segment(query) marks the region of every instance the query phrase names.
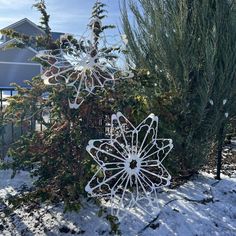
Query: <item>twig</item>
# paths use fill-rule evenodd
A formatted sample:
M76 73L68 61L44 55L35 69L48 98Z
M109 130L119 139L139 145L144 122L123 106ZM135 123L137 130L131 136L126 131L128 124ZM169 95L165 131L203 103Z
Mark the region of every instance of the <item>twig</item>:
M156 217L143 228L136 234L139 235L142 233L154 223L159 217L161 213L161 211Z

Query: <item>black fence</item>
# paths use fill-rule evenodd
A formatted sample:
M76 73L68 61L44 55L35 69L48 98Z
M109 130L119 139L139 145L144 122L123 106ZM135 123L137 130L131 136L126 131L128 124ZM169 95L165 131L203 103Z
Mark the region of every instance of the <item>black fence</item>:
M2 124L1 123L3 116L4 111L5 111L8 104L8 98L17 94L17 91L13 88L0 88L0 152L0 156L5 156L8 149L10 145L16 141L19 137L28 132L36 131L41 131L46 128L45 126L36 119L34 115L31 116L27 119L21 121L16 124L15 122L10 122ZM84 120L84 129L91 129L91 133L94 128L94 134L96 134L96 138L101 138L105 136L109 136L111 127L110 122L110 115L105 115L99 119L96 117L94 121L88 124ZM46 123L51 123L52 121L51 119L50 108L40 111L40 115ZM46 95L43 99L47 99ZM94 127L91 127L91 123L92 123Z
M20 124L15 124L12 122L5 123L3 122L0 123L0 152L1 156L4 156L10 144L11 144L16 140L22 135L35 129L36 127L36 123L32 117L31 119L26 122L22 121L18 123ZM3 113L5 110L8 104L8 98L16 94L18 94L17 93L14 88L0 88L0 116L1 122L3 119Z

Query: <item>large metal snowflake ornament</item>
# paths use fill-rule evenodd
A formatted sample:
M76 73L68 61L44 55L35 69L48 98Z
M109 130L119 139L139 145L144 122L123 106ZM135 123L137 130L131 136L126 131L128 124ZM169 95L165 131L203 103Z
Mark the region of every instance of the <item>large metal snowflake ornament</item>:
M69 99L69 104L70 108L77 109L88 95L96 93L96 89L103 89L107 86L113 86L116 80L129 78L133 77L133 73L129 69L125 69L118 66L120 58L115 53L114 55L115 46L108 48L106 39L101 36L99 39L103 41L103 46L101 41L98 48L98 42L92 43L96 38L93 34L89 36L83 36L77 39L71 35L63 35L60 40L60 49L40 51L36 56L47 64L43 74L41 76L45 84L50 85L54 85L63 84L72 89L73 93L72 98Z
M163 161L173 147L172 140L159 138L157 137L158 127L158 117L153 114L151 114L136 127L131 124L123 114L117 113L112 115L111 136L109 139L103 139L91 140L87 147L87 151L97 163L99 167L94 175L87 185L85 189L92 197L102 197L109 200L111 205L112 215L122 218L129 211L137 207L143 211L151 215L156 215L159 211L159 205L157 195L159 189L170 184L171 176L163 165Z

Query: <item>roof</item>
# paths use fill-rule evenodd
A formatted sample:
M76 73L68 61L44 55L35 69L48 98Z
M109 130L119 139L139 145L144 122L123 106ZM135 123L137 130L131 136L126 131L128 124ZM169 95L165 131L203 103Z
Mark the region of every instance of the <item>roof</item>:
M52 39L55 41L59 39L60 39L61 36L65 34L61 32L52 32Z
M22 24L26 22L28 23L39 30L39 32L40 30L42 34L45 34L44 30L43 30L33 22L31 21L27 18L24 18L20 20L6 27L5 27L2 29L0 30L13 29Z
M14 29L25 23L28 23L29 24L39 31L40 33L45 34L45 32L41 27L37 25L33 22L27 18L24 18L20 20L6 27L5 27L2 29L1 30L11 29L15 30ZM52 38L54 41L60 39L60 36L65 34L61 32L51 32L52 36ZM0 37L1 39L1 35Z
M14 39L12 39L1 44L0 45L0 49L6 47L6 46L15 42L23 43L18 39L12 38ZM26 48L27 48L36 54L38 53L36 50L31 47L27 46Z

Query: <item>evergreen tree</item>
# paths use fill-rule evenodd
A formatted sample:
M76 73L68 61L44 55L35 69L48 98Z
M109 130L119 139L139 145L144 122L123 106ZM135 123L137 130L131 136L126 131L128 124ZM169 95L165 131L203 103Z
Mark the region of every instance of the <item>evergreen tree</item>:
M236 38L234 3L233 1L211 0L204 1L150 0L141 0L137 3L129 0L129 9L124 2L122 13L123 28L128 40L128 58L140 69L145 69L150 72L149 77L141 78L142 82L146 87L144 92L148 97L152 111L160 115L161 119L165 124L165 128L162 133L171 132L168 136L173 137L176 164L170 163L174 170L178 166L179 171L183 174L195 172L206 160L214 144L218 140L220 150L225 134L225 126L231 118L235 117L236 113L235 99L236 85L235 75L236 71L236 51L235 38ZM128 14L130 9L136 22L132 24L133 20L129 19Z
M89 140L104 137L105 133L105 123L112 113L118 110L122 111L127 108L127 103L139 109L134 110L138 112L140 108L145 109L145 102L136 95L140 93L131 93L135 83L134 81L124 81L116 84L117 88L116 93L111 85L105 90L97 90L95 95L88 96L78 109L70 109L68 99L73 96L73 91L62 82L56 86L45 85L42 79L38 76L26 82L30 89L25 88L15 85L18 94L9 99L9 104L4 115L4 123L11 122L16 123L21 121L28 122L33 118L44 126L44 130L30 133L23 136L12 145L8 153L14 160L10 163L4 163L2 168L12 168L14 172L13 177L18 170L28 170L32 175L38 177L34 183L35 190L21 197L14 200L17 205L21 201L27 202L34 201L49 201L53 202L64 201L66 209L79 209L80 205L80 198L84 193L84 188L88 181L94 173L95 167L93 160L89 156L85 150ZM79 40L69 35L65 36L60 42L53 42L51 37L46 38L51 40L40 40L40 46L44 44L44 48L51 49L59 48L64 49L68 47L68 40L74 47L78 48L80 53L91 52L91 57L95 57L97 53L110 60L117 57L116 51L120 51L120 47L103 47L102 40L102 36L105 30L114 27L107 25L103 26L102 21L105 16L104 4L98 1L93 6L92 16L90 20L89 27L93 37L86 42ZM48 21L49 17L45 10L45 5L40 9L43 17L42 22L48 22L44 25L49 25ZM49 113L51 122L47 122L42 113ZM108 73L100 68L96 68L104 77ZM90 82L90 74L89 68L86 72L88 76L88 85ZM46 68L48 64L37 58ZM25 40L24 45L30 45L31 41ZM129 106L128 110L131 114Z

